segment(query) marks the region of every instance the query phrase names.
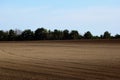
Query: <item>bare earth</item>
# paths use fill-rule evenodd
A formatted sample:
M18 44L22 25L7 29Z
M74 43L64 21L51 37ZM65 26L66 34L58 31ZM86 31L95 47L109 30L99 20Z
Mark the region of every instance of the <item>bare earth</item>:
M54 41L39 41L37 42L1 42L0 45L0 80L120 80L120 41L109 41L111 42L103 41L95 41L97 42L89 41Z

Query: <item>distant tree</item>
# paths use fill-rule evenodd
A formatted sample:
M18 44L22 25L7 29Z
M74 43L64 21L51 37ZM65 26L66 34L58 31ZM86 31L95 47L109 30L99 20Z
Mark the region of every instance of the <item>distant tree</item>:
M11 41L20 40L18 41L23 40L67 40L72 39L70 40L83 39L120 39L120 34L116 34L115 36L111 36L111 35L112 34L107 31L103 33L105 34L98 36L93 36L90 31L87 31L84 35L80 35L78 31L76 30L72 30L70 33L68 29L61 31L63 30L58 30L56 29L53 31L42 28L39 28L34 31L34 32L29 29L22 31L18 29L13 30L11 29L8 31L6 31L0 30L0 41Z
M59 32L56 28L53 33L53 38L54 40L58 40L59 38L58 34L59 36Z
M53 32L50 30L48 30L47 35L47 40L53 40L54 39Z
M4 31L0 30L0 41L3 41L5 36Z
M59 30L55 29L53 33L53 39L56 40L62 40L63 38L63 32Z
M7 41L8 41L8 37L9 33L8 31L4 31L4 39L2 40Z
M93 39L100 39L100 37L98 36L93 36Z
M33 30L32 32L29 28L28 30L24 30L21 35L21 39L24 40L33 40L34 39L34 35Z
M43 28L38 28L35 32L35 39L38 40L46 40L47 38L47 30Z
M83 39L84 38L82 34L81 36L79 33L79 39Z
M8 36L8 40L13 41L14 41L16 36L15 31L11 29L10 31L9 29Z
M104 33L103 38L106 39L110 39L111 38L111 34L107 31L105 32Z
M15 34L17 35L21 35L22 33L22 31L18 29L15 29Z
M120 35L118 34L116 34L115 37L115 39L120 39Z
M100 35L100 39L103 39L103 35Z
M74 30L73 29L70 33L70 39L75 39L73 40L78 39L79 39L79 35L78 31Z
M18 29L15 29L15 32L16 36L15 40L18 41L22 40L22 35L21 37L22 31Z
M63 33L63 39L66 40L70 39L70 35L68 30L64 30Z
M90 31L89 31L85 33L84 36L85 39L92 39L93 37L93 36Z

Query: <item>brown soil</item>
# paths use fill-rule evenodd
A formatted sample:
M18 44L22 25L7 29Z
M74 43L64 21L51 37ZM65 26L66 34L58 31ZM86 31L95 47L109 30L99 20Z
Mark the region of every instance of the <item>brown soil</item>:
M1 42L0 45L0 80L120 80L120 41L118 40L94 40L96 41L90 40L82 40L78 41L42 41L14 42Z

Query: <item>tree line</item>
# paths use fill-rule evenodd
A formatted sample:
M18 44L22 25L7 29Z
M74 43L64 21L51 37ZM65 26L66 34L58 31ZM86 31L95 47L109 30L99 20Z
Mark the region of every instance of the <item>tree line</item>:
M12 30L12 29L8 31L6 31L0 30L0 41L25 41L29 40L27 41L34 40L72 40L87 39L120 39L120 35L118 34L114 35L116 36L111 36L111 33L107 31L105 31L103 35L97 36L91 35L93 34L89 31L85 32L84 35L78 34L80 33L76 30L74 30L70 31L66 29L67 30L59 30L55 29L54 31L48 30L44 28L40 28L36 29L35 31L33 31L29 29L23 30L25 31L16 30Z

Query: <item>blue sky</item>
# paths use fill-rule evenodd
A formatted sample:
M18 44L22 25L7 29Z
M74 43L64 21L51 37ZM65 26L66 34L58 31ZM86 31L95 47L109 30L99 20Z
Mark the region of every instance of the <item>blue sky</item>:
M40 27L42 27L53 30L56 29L64 30L65 29L73 30L77 30L82 34L87 31L91 31L94 35L99 35L103 33L105 31L109 31L113 35L117 34L116 33L120 34L120 0L0 0L0 29L4 30L15 29L19 29L23 30L26 29L30 29L34 30Z

